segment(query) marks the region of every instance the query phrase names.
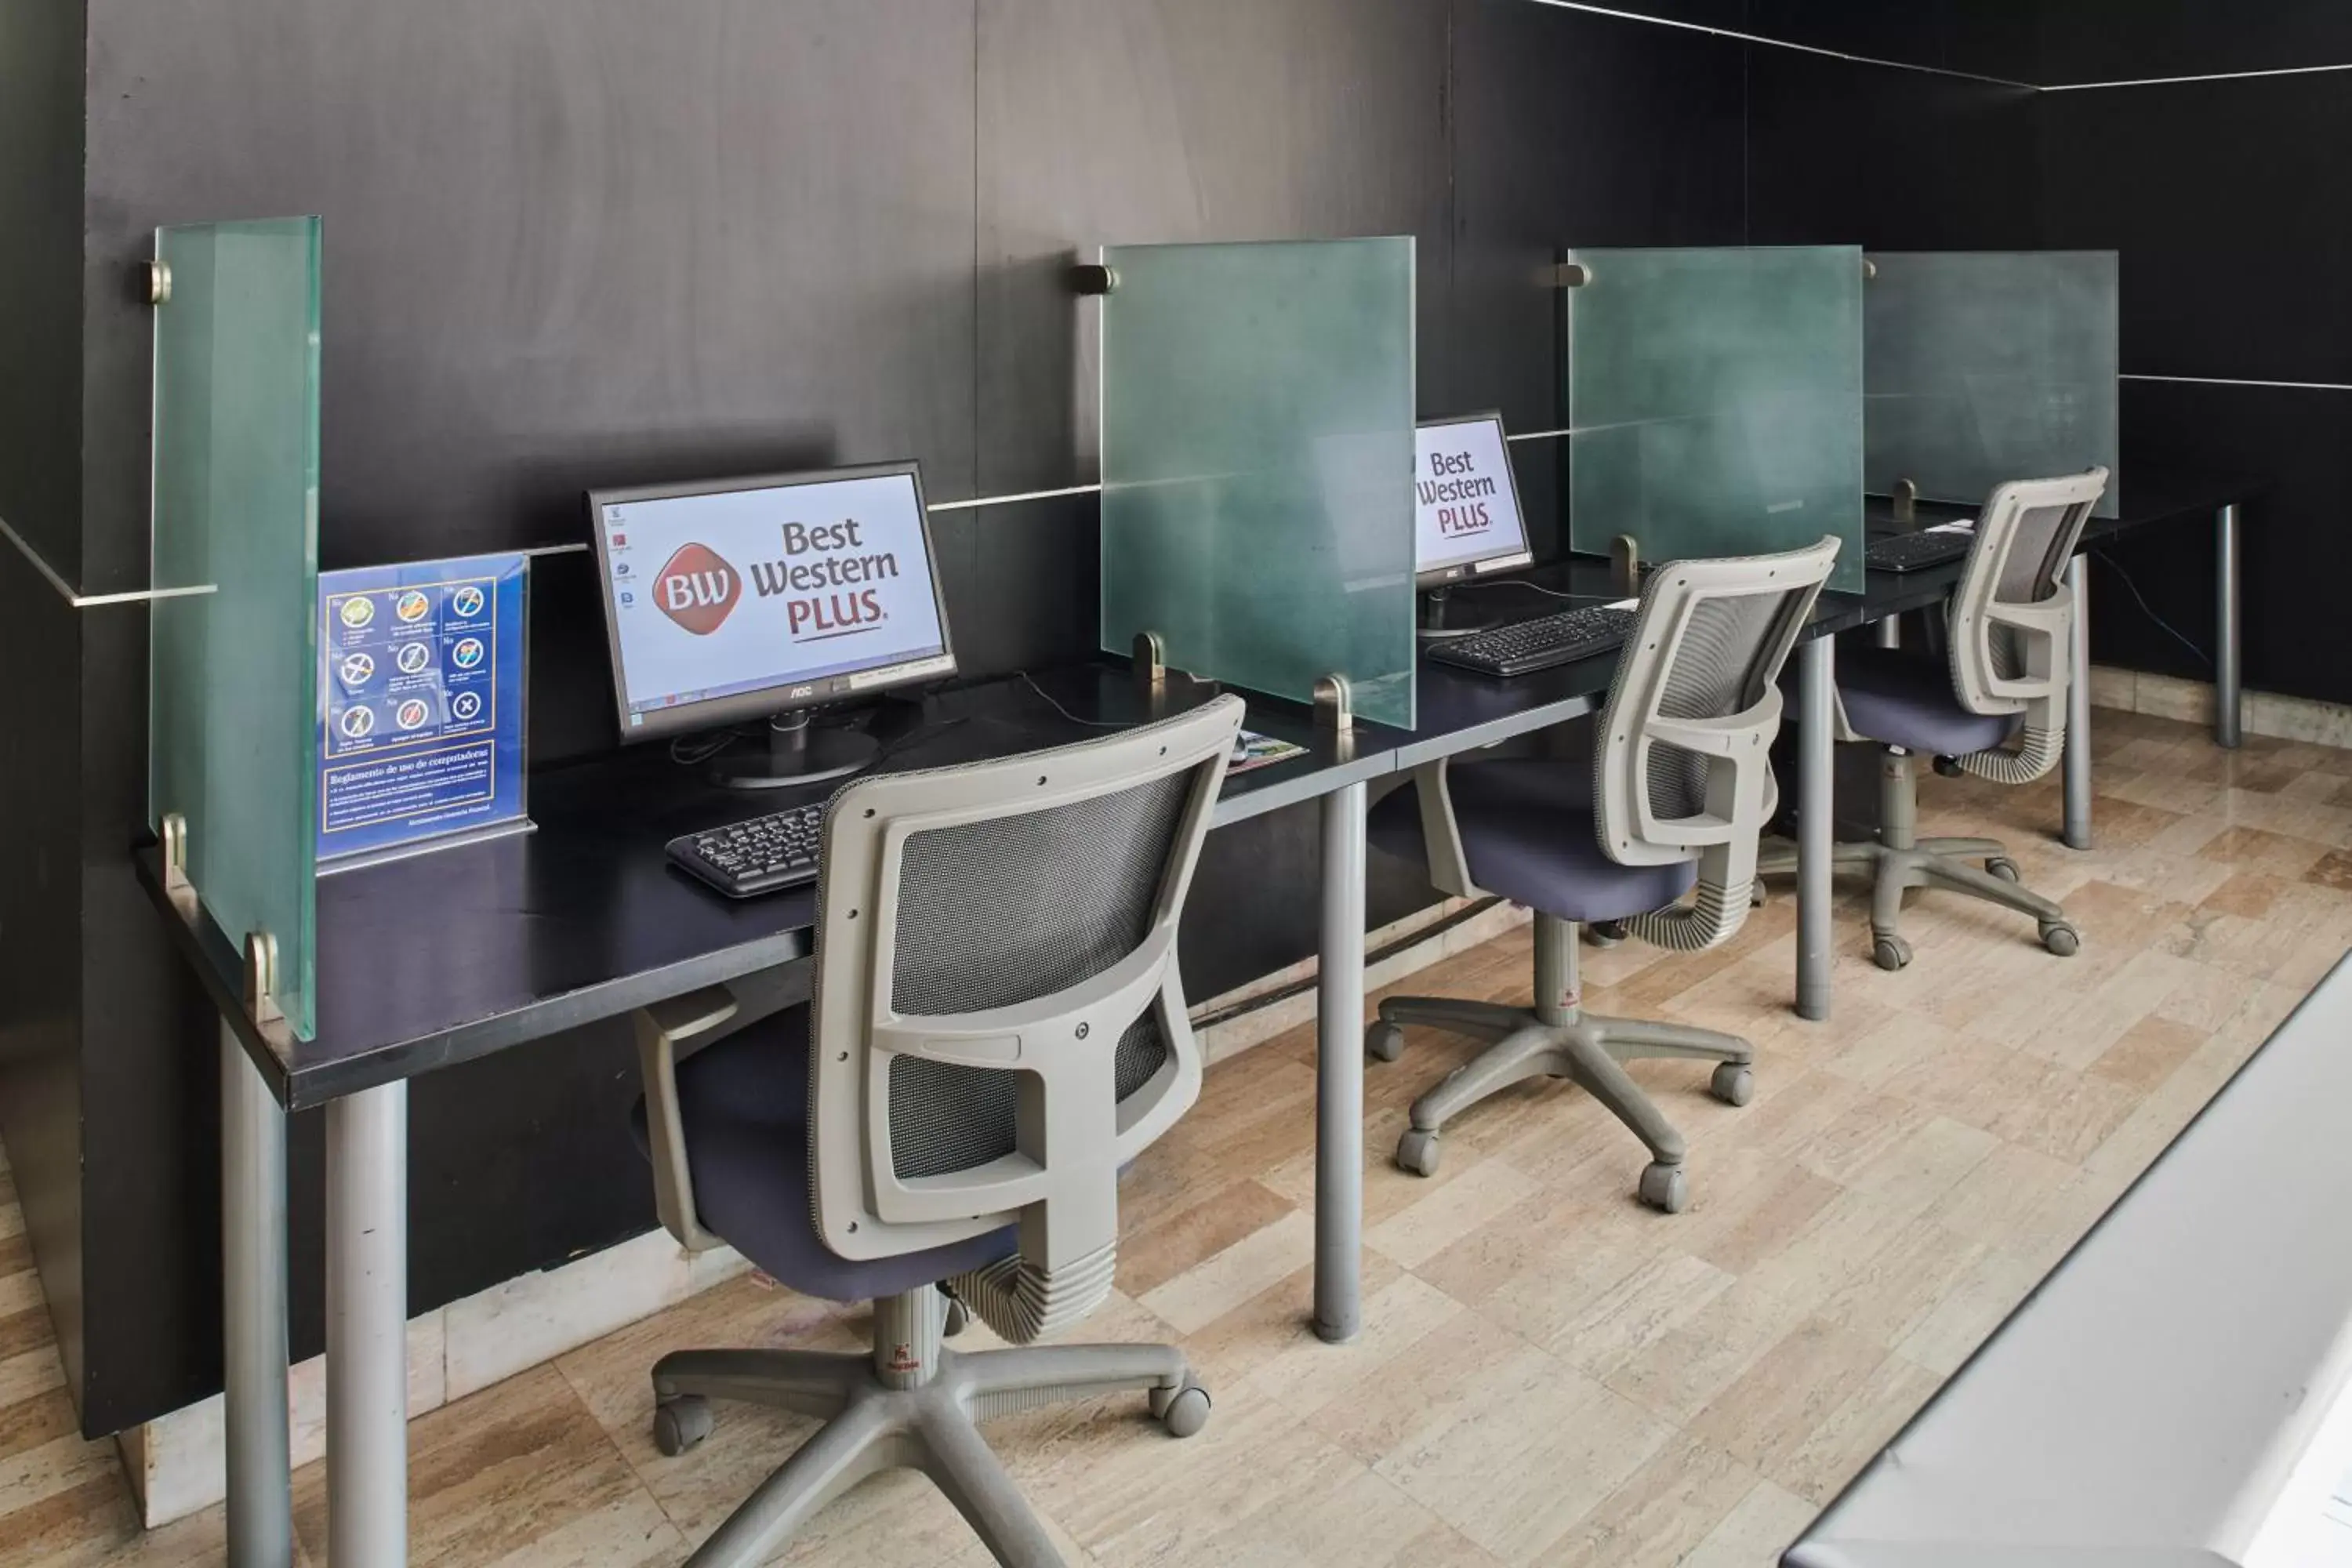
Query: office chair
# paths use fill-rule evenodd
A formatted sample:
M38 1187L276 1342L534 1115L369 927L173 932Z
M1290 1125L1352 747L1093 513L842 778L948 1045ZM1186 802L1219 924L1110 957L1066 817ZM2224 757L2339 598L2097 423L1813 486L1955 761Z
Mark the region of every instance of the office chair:
M2077 953L2081 937L2057 903L2021 887L2019 868L2000 840L1973 837L1916 837L1917 756L1953 759L1959 770L1994 782L2018 785L2044 777L2063 758L2074 608L2062 578L2109 475L2098 467L2083 475L2005 483L1995 489L1977 524L1962 578L1948 609L1948 663L1896 649L1840 647L1833 721L1838 741L1868 741L1881 746L1880 824L1875 839L1833 846L1833 865L1869 867L1874 878L1872 916L1874 960L1883 970L1896 971L1912 962L1913 947L1898 930L1905 892L1931 886L1960 892L2035 917L2043 946L2061 957ZM1776 844L1760 857L1759 875L1792 873L1797 866L1794 847Z
M1018 1346L1067 1328L1108 1296L1115 1273L1118 1173L1195 1101L1202 1074L1176 963L1177 922L1244 710L1229 696L1171 720L1081 745L972 765L859 779L835 795L825 816L814 1000L722 1038L707 1038L735 1012L724 992L706 992L638 1014L642 1127L663 1224L690 1250L729 1242L784 1285L829 1300L875 1302L871 1354L704 1349L667 1354L654 1368L656 1445L674 1457L709 1434L711 1398L741 1399L828 1418L690 1559L705 1565L761 1563L834 1496L892 1466L925 1470L1005 1564L1058 1564L1047 1535L976 1429L979 1418L1123 1390L1148 1391L1151 1413L1177 1437L1201 1429L1211 1402L1174 1346L1113 1344L957 1353L941 1343L966 1309Z
M1492 1043L1413 1103L1395 1156L1400 1166L1425 1177L1437 1169L1440 1131L1452 1117L1516 1083L1538 1075L1568 1079L1586 1089L1645 1142L1654 1156L1637 1188L1643 1202L1672 1214L1687 1204L1684 1140L1620 1065L1631 1058L1714 1060L1711 1092L1734 1106L1751 1098L1753 1047L1735 1037L1681 1025L1589 1016L1580 1009L1578 925L1621 921L1628 933L1676 951L1701 951L1730 939L1748 914L1759 835L1776 802L1768 754L1783 709L1777 679L1836 556L1838 541L1828 537L1810 548L1776 555L1664 564L1654 571L1596 728L1593 761L1512 760L1426 765L1371 814L1370 840L1385 851L1424 862L1436 887L1460 896L1502 895L1534 910L1535 1004L1531 1009L1456 999L1392 998L1383 1002L1366 1038L1371 1057L1397 1060L1406 1024L1428 1024Z

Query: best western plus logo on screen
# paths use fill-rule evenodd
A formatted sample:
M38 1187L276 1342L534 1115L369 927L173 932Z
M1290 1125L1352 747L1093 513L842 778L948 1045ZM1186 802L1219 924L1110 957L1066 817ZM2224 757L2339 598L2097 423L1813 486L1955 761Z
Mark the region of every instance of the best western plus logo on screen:
M698 636L711 636L726 622L740 597L740 580L730 565L705 544L690 543L678 550L662 569L656 583L656 603L665 615L685 630Z
M900 574L898 555L891 552L866 552L861 523L851 520L827 526L792 522L782 525L782 558L753 562L750 576L759 600L780 599L788 634L795 643L840 637L876 627L889 617L878 589L856 584L894 581ZM698 542L680 548L661 571L656 601L665 616L696 636L710 636L725 624L741 596L742 578L726 560Z
M917 488L909 476L897 475L640 500L607 522L613 605L627 700L641 710L734 692L785 687L940 656L947 651Z

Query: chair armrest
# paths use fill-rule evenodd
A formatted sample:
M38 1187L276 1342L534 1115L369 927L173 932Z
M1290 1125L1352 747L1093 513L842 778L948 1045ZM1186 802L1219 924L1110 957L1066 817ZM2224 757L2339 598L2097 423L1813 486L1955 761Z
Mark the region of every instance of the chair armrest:
M708 1251L725 1244L701 1226L695 1205L677 1087L676 1066L737 1015L740 1004L724 987L712 987L639 1008L633 1019L645 1097L649 1153L654 1173L657 1213L665 1227L689 1251Z

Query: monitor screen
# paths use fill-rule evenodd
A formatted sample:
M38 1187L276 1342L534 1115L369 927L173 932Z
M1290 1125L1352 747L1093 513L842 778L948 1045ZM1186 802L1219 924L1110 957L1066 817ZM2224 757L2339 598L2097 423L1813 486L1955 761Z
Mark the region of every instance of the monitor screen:
M1488 414L1423 424L1418 429L1416 460L1417 576L1426 584L1528 564L1531 559L1501 416Z
M955 670L917 470L904 466L593 494L591 499L624 739L645 739L948 676Z

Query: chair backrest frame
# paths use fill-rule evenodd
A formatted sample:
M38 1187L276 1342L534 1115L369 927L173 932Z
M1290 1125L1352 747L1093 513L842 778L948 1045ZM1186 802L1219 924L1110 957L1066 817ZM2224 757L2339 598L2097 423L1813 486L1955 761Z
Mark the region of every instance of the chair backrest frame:
M2074 606L2063 575L2110 475L2105 468L2095 468L2084 473L2042 479L2010 481L1996 488L1979 516L1962 578L1948 610L1948 646L1956 696L1969 710L1980 714L2029 713L2028 727L2058 730L2070 679ZM2041 557L2032 563L2025 597L2003 592L2017 582L2018 552L2032 543L2024 526L2029 514L2055 510L2060 521L2041 541ZM1996 638L2008 640L2021 668L2003 670L1996 652Z
M812 1220L828 1248L849 1259L890 1257L954 1243L1021 1221L1024 1254L1042 1267L1072 1263L1116 1242L1116 1173L1198 1099L1201 1069L1175 959L1177 925L1243 714L1241 700L1225 696L1171 720L1065 748L957 767L860 778L838 793L828 808L820 885L819 943L811 1037L810 1147ZM1017 1005L958 1015L908 1016L892 1006L894 949L907 847L919 834L1014 818L1118 795L1189 772L1192 775L1142 942L1108 968L1068 988ZM901 1179L892 1152L891 1063L904 1057L1021 1074L1020 1150L971 1170ZM1113 1090L1113 1051L1127 1029L1153 1008L1167 1056L1147 1086L1118 1102Z

